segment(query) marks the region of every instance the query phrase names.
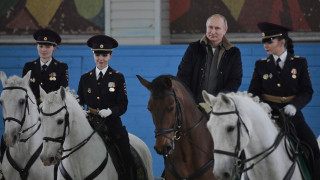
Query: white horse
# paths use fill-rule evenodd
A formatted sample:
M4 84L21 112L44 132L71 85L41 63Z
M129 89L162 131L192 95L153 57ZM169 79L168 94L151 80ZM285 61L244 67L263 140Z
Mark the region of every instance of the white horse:
M292 175L291 180L300 180L302 177L298 165L294 166L285 149L285 141L280 132L278 127L269 117L270 109L263 103L259 103L259 97L253 98L245 92L239 93L219 94L216 98L204 91L202 94L206 103L213 108L207 125L214 141L214 155L215 161L214 174L218 179L227 180L231 180L238 172L238 161L240 152L244 150L246 157L244 165L247 169L246 173L250 179L269 180L281 180ZM294 172L287 177L286 174L290 169ZM243 174L242 179L245 179Z
M41 97L43 100L40 117L43 128L44 142L44 147L40 157L45 165L53 165L61 158L62 160L59 165L58 179L64 179L61 170L63 164L66 173L65 177L67 173L72 179L102 179L115 180L119 178L110 155L109 154L102 139L91 127L86 117L86 115L72 93L62 87L57 91L46 94L41 88L40 91ZM149 180L153 179L152 164L152 159L150 151L144 142L134 135L130 134L130 143L137 151L141 157L147 172L147 177ZM99 171L94 177L91 173L94 171ZM97 168L102 165L102 168ZM65 151L69 149L71 151ZM91 178L87 177L91 175Z
M14 179L53 179L53 167L44 167L39 157L42 147L41 125L39 120L39 113L37 107L36 100L29 86L29 82L31 71L30 71L22 78L14 75L8 79L5 73L1 71L1 78L3 89L1 94L0 101L2 107L5 126L5 131L3 135L5 142L8 147L4 155L2 165L2 169L4 177L9 180Z

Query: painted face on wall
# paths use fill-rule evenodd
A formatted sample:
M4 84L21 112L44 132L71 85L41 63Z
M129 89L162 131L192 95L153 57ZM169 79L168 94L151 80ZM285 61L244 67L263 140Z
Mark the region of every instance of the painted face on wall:
M213 17L209 19L208 20L206 24L206 37L209 39L212 46L215 47L222 41L223 37L226 33L227 31L227 27L225 27L225 24L223 18L219 17Z
M109 52L109 54L98 54L94 53L94 58L96 65L99 70L101 70L108 66L108 63L112 56Z

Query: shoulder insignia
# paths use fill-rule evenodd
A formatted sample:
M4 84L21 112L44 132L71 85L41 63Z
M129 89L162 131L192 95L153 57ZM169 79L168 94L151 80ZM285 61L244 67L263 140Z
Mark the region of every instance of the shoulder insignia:
M109 72L109 75L113 74L111 73L113 72Z
M267 58L264 58L260 59L260 61L264 61L268 59Z
M116 74L119 74L119 71L115 71Z
M300 58L300 56L296 56L295 54L294 58Z
M35 61L32 63L37 64L37 61Z
M290 60L294 60L294 57L291 57Z
M54 62L55 65L57 65L57 62Z
M92 74L92 72L86 72L89 73L91 76Z

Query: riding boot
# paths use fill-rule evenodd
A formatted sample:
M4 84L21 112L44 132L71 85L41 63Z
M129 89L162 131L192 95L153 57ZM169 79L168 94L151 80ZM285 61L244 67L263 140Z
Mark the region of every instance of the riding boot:
M313 169L312 180L320 180L320 159L315 159L313 162Z

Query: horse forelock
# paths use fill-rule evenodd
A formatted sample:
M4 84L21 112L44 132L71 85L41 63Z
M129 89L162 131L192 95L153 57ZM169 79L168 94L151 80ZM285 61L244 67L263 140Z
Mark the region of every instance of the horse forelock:
M10 77L6 82L6 86L8 87L12 86L16 86L23 87L27 85L23 80L22 78L16 75L14 75Z

